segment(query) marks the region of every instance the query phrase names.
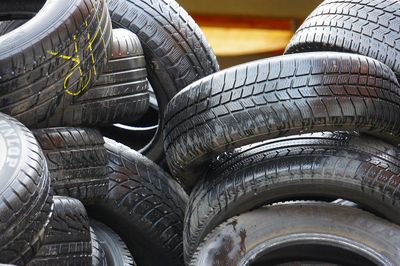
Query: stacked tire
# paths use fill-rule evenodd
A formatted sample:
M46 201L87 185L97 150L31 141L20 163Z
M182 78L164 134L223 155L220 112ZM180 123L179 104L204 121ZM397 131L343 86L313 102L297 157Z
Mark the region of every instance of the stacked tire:
M35 1L18 0L11 3L0 3L0 180L2 184L0 192L0 263L25 265L183 265L183 230L184 212L188 198L181 185L165 172L165 156L163 150L161 124L168 101L181 89L199 79L219 70L216 58L200 29L193 20L174 0L160 1L101 0ZM146 141L131 142L117 134L118 128L129 128L123 134L143 134L139 127L150 118L155 122L155 132L144 132L149 136ZM126 142L130 147L114 141ZM136 147L143 155L130 148Z
M198 80L179 92L168 104L164 121L164 147L169 168L190 195L185 215L183 242L186 265L326 265L397 265L400 254L399 244L400 228L399 188L400 176L398 147L400 132L400 95L397 41L399 37L400 5L398 1L345 0L326 0L308 17L292 38L283 56L265 59L233 67Z

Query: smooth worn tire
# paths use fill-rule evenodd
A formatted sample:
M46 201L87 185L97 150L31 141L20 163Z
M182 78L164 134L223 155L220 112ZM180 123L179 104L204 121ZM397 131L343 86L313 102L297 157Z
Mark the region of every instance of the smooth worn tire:
M93 87L80 97L77 98L73 105L68 106L66 110L74 117L76 112L82 122L86 125L110 125L114 123L119 123L132 122L138 119L147 111L149 103L148 83L145 60L140 42L135 34L127 30L121 29L113 29L113 39L111 43L111 51L106 65L102 73L98 75Z
M219 70L218 61L200 28L182 7L173 0L108 0L107 2L114 27L128 29L137 35L142 44L147 64L148 78L156 94L159 110L160 125L161 125L166 105L175 94L186 86L199 79ZM156 162L160 162L165 156L162 147L162 128L159 127L153 139L142 149L142 154Z
M170 177L159 167L151 161L140 154L129 148L109 139L105 139L105 145L109 154L109 191L105 198L97 200L86 207L92 217L103 222L114 230L124 241L139 265L183 265L183 253L182 238L184 211L186 206L187 196L178 183Z
M66 108L78 98L86 93L94 82L95 78L102 70L106 62L109 44L111 37L111 20L104 0L93 1L89 0L39 1L16 0L11 2L7 1L0 3L0 19L12 17L17 18L28 18L37 13L34 17L20 27L0 37L0 111L16 118L29 127L41 127L71 125L79 125L83 122L80 118L84 115L71 114ZM24 4L29 7L23 8Z
M190 265L219 265L223 266L234 265L352 265L398 265L398 259L400 255L400 227L374 215L356 208L325 203L317 203L299 204L293 203L265 207L254 211L242 214L227 221L215 229L202 244L197 251ZM319 261L316 263L307 264L307 261Z
M114 266L137 266L127 246L117 234L109 227L104 224L94 220L91 220L91 225L97 237L99 243L104 252L105 264L101 265Z
M191 194L185 216L184 239L185 259L188 263L194 251L205 236L216 226L231 217L264 205L280 201L307 199L330 201L339 198L345 199L358 204L362 208L372 211L400 225L400 191L398 190L400 182L400 168L399 151L396 146L392 145L371 137L341 132L332 133L324 132L287 137L268 141L242 147L223 157L214 165L208 177L197 185Z
M209 163L222 153L241 146L281 136L329 130L342 130L366 132L395 142L400 133L400 109L400 89L395 75L387 66L376 60L363 56L345 53L323 52L317 52L282 56L256 61L231 68L209 76L192 84L175 96L168 105L165 118L164 145L167 160L172 173L189 190L206 173Z
M52 186L56 195L73 197L82 200L92 200L106 195L108 190L108 171L107 167L108 157L106 149L104 147L104 142L103 137L98 130L89 128L51 128L34 130L33 132L41 147L46 157L52 182Z
M69 265L92 266L92 261L91 257L92 251L89 221L86 211L83 205L79 200L62 196L54 196L54 208L53 215L48 226L43 243L33 259L27 264L28 266L57 265Z
M49 221L51 214L52 196L50 192L50 179L45 158L37 142L31 132L18 121L6 115L0 113L0 193L1 197L0 204L0 263L25 264L32 258L43 240L45 229Z
M395 0L378 1L368 0L328 0L321 3L308 17L297 31L286 48L286 54L316 51L338 51L355 53L374 58L388 65L396 74L399 79L400 75L400 42L398 37L400 33L399 22L400 24L400 2Z

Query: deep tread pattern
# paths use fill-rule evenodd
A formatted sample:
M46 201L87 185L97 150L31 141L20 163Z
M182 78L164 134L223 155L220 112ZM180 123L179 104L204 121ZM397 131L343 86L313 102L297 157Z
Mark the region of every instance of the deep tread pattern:
M91 205L87 206L90 215L111 227L126 243L133 255L138 265L183 265L183 254L182 237L184 210L186 206L187 196L181 187L158 166L148 159L127 147L109 139L105 139L105 145L109 154L109 175L110 181L108 195L103 199L98 200Z
M107 164L108 158L106 149L104 147L104 141L102 135L98 130L89 128L53 128L33 130L34 134L42 148L48 163L53 188L56 195L75 197L81 200L89 200L104 196L107 192L108 188L108 175Z
M378 213L390 220L400 224L400 175L399 149L395 146L371 137L352 134L344 132L325 132L286 137L257 143L239 148L223 156L211 166L211 172L208 177L197 185L192 192L185 216L184 241L185 258L188 263L194 251L205 236L216 226L231 217L267 204L285 200L305 197L340 198L349 200Z
M136 34L141 41L147 64L148 79L154 90L158 102L160 125L162 125L166 106L172 97L179 91L196 80L218 71L219 66L215 56L201 29L182 7L174 0L108 0L107 2L114 28L121 27L129 30ZM159 126L152 141L141 151L145 156L158 163L163 161L165 157L163 149L162 128Z
M91 225L94 231L98 235L97 240L98 242L105 251L106 265L116 265L133 266L137 266L133 259L132 255L126 245L118 235L109 227L104 224L94 220L91 220Z
M104 0L67 0L60 3L49 1L42 7L44 1L34 1L35 10L38 14L19 28L7 34L0 37L0 111L15 117L29 127L39 127L60 126L67 121L70 115L66 109L76 97L67 93L83 95L93 83L97 72L101 73L106 62L108 49L111 36L111 20ZM14 8L14 13L18 13L20 1L0 3L0 10ZM82 122L78 117L74 117L73 125L78 125Z
M113 29L113 40L111 44L111 51L106 65L103 71L97 78L93 87L80 97L77 97L73 105L69 106L67 109L71 114L70 118L74 120L78 115L85 125L109 125L115 123L129 123L138 119L147 111L149 103L148 83L145 60L140 42L136 35L128 30L120 29ZM74 124L73 120L68 124Z
M43 244L33 260L26 265L31 266L41 266L64 265L73 265L92 266L92 261L91 257L92 251L90 229L88 217L85 209L82 203L76 199L60 196L54 196L54 212L45 236Z
M37 142L31 132L18 121L6 115L0 113L0 181L1 185L0 192L0 263L25 264L32 258L37 251L44 237L45 229L49 221L51 214L52 196L50 188L50 179L45 158Z
M388 65L396 74L399 79L400 75L400 41L398 37L400 33L399 22L400 24L400 1L392 0L379 1L373 0L326 0L312 12L295 34L286 49L285 53L297 53L315 51L339 51L350 52L365 55L376 59Z
M197 81L176 95L167 106L164 129L164 146L168 163L173 174L189 189L204 175L211 160L220 154L234 148L260 141L286 135L329 130L344 130L365 132L396 142L395 137L400 136L400 116L395 115L400 112L400 92L396 76L387 66L376 60L363 56L345 53L323 52L316 52L283 56L252 62L225 70Z
M104 250L102 246L101 245L100 241L93 229L91 226L90 231L91 238L92 252L91 256L92 258L92 266L107 266L107 263Z
M0 36L12 31L13 30L21 26L25 23L26 23L26 20L8 20L6 21L0 21Z
M334 260L334 264L329 263L325 265L373 265L377 264L390 265L397 265L400 252L400 227L368 212L352 207L323 203L293 203L265 207L231 218L213 230L198 249L192 261L187 265L194 266L209 265L213 263L217 265L237 265L244 261L243 257L251 255L256 258L255 246L264 245L266 253L276 247L279 240L282 245L292 245L308 236L318 234L324 236L317 239L320 241L329 236L333 239L341 239L345 242L366 250L372 253L379 254L380 263L371 262L370 260L356 263L352 260L343 259L334 254L318 254L309 250L306 254L319 261L318 257L324 261ZM270 260L272 256L267 256L266 261L262 261L262 265L310 265L307 263L290 262L282 264ZM293 254L288 253L286 259L293 259ZM300 256L305 255L302 251Z

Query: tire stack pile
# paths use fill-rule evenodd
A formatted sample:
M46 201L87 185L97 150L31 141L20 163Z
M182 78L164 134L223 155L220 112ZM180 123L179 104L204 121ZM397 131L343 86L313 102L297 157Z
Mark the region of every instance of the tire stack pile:
M183 264L182 238L184 214L188 196L178 183L165 171L161 129L157 125L161 123L167 103L177 92L198 79L219 70L216 58L199 28L188 14L173 0L17 0L0 2L0 244L0 262L15 265L177 265ZM148 121L154 122L151 132L139 132ZM118 142L124 141L134 147L141 146L140 153ZM121 137L129 134L139 136L128 139ZM146 135L147 143L140 140L140 135ZM126 127L124 134L117 133Z
M400 265L400 164L399 160L400 112L400 5L399 1L345 0L326 0L313 12L296 33L283 56L252 62L219 72L218 63L202 32L184 10L173 0L16 0L0 4L0 198L0 262L16 265L185 265L250 265Z
M184 252L186 265L400 265L400 214L400 166L398 145L400 138L400 7L400 1L346 0L326 0L315 9L294 35L283 56L243 64L202 78L178 93L168 104L164 122L164 146L170 171L184 186L190 194L184 222Z

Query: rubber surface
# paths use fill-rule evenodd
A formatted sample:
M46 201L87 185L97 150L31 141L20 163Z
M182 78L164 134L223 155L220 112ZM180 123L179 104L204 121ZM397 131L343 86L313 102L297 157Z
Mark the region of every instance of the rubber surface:
M107 193L108 187L108 174L107 165L108 157L106 149L104 147L104 141L102 135L98 130L89 128L53 128L33 130L34 134L42 148L48 163L53 188L56 195L75 197L81 200L92 200L103 196Z
M315 51L335 51L350 52L365 55L376 59L386 64L400 77L400 41L398 38L400 31L399 25L400 21L400 5L399 1L393 0L380 1L370 0L328 0L322 2L308 17L297 31L288 45L286 49L285 53L297 53Z
M33 13L38 13L25 24L13 31L0 37L0 111L15 117L29 127L37 127L60 126L72 120L74 125L80 125L82 121L68 113L65 108L71 104L78 96L82 95L91 87L97 74L101 72L106 62L107 51L111 36L111 21L104 0L68 0L60 2L55 0L46 1L43 7L43 1L29 1L17 0L12 2L7 1L0 3L0 18L8 15L12 17L27 18L31 17ZM20 8L26 4L27 8Z
M136 266L132 256L127 246L122 240L112 229L105 225L97 221L91 220L91 225L95 233L97 234L99 243L104 251L104 257L106 261L104 265L113 266L117 266L121 265L128 266Z
M28 21L26 20L9 20L7 21L0 21L0 36L12 31L13 30L21 26Z
M91 237L88 217L85 209L83 205L79 200L67 197L59 196L54 196L54 212L45 236L43 244L35 256L35 258L27 264L28 266L39 265L70 265L91 266L92 262L91 253L92 255Z
M212 165L208 177L197 185L191 194L185 216L184 241L185 259L189 260L197 246L208 233L216 226L231 217L267 204L281 201L307 199L331 201L340 198L355 202L361 207L376 213L400 225L400 173L399 151L397 147L371 137L338 132L334 133L326 132L280 138L243 147L221 156L219 161Z
M252 62L231 68L209 76L190 85L174 97L168 105L165 118L164 145L167 160L172 173L190 190L199 179L206 174L209 163L222 153L243 145L287 135L328 130L344 130L365 132L395 142L400 133L400 117L396 115L400 110L399 84L393 72L385 65L373 59L353 54L326 52L318 52L283 56Z
M400 254L400 227L359 209L331 204L320 204L289 204L266 207L234 217L216 228L207 238L198 250L190 265L305 265L321 265L321 262L316 264L306 264L304 260L312 261L317 260L331 262L339 262L339 264L325 264L330 265L397 265ZM372 260L365 262L343 264L343 259L338 252L330 257L322 256L315 250L305 254L301 252L306 243L310 245L317 243L328 243L333 246L337 245L340 249L352 249L369 250ZM284 245L296 245L297 241L298 252L284 254L288 262L292 260L291 255L295 258L303 258L302 263L284 264L274 263L273 250L282 249ZM264 255L264 261L255 261Z
M93 228L91 225L90 229L91 240L92 250L92 255L91 253L92 261L92 266L106 266L109 264L107 264L105 252L102 246L101 245L100 241L95 232L93 229ZM90 226L91 224L92 226L92 221L90 221Z
M47 225L51 215L52 196L50 192L50 180L48 173L47 165L43 154L39 146L31 132L18 121L6 115L0 113L0 221L0 263L25 264L30 260L38 249L44 237L44 231Z
M110 55L106 65L102 73L98 75L93 87L81 96L76 98L73 105L71 105L66 109L72 119L68 124L73 124L77 117L86 125L109 125L115 123L127 123L132 122L138 119L147 111L149 103L148 83L146 69L146 65L141 45L136 35L127 30L121 29L114 29Z
M114 230L124 241L133 255L137 265L183 265L183 255L182 238L184 211L187 200L187 196L181 187L158 166L140 154L110 139L105 139L106 145L109 155L109 164L110 176L109 191L105 198L95 201L92 205L86 206L92 217L103 222Z
M175 94L186 86L199 79L219 70L218 62L210 46L200 28L182 7L175 0L108 0L107 2L114 28L125 28L136 34L142 43L147 64L148 78L155 91L159 108L161 125L166 105ZM164 157L162 146L162 133L161 128L156 133L155 138L142 150L145 156L156 162L161 161Z

